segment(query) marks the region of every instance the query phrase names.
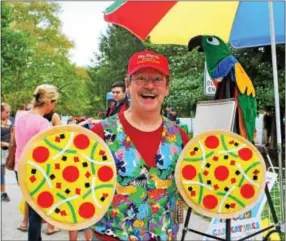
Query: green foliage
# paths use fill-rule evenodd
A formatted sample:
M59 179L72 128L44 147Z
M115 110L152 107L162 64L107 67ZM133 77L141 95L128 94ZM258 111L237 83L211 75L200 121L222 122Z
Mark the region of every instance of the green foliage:
M116 81L124 81L129 58L133 53L145 49L154 50L164 54L168 57L172 74L169 95L166 99L164 105L176 105L179 117L193 116L197 101L211 99L203 95L204 55L195 51L188 52L186 46L168 45L154 45L147 41L143 43L128 31L118 26L110 25L105 34L101 34L99 47L100 53L95 55L95 63L87 68L79 68L69 61L69 51L73 48L73 44L61 31L61 23L57 14L61 11L58 3L38 2L1 2L1 15L2 45L1 52L2 100L11 104L14 111L20 103L28 103L31 99L33 90L38 84L48 83L56 85L60 90L61 96L57 106L58 112L64 114L96 116L97 112L106 109L106 93L110 91L111 84ZM252 80L256 89L258 110L262 110L267 106L274 107L273 79L270 46L261 48L254 48L233 50L233 54L240 62ZM277 45L277 56L280 98L280 104L284 107L285 99L285 88L284 84L285 76L285 46Z
M1 96L3 101L11 104L14 111L20 104L28 104L31 100L33 91L37 85L46 83L53 84L59 88L61 93L57 111L62 114L83 115L93 113L88 85L90 80L89 76L85 70L81 70L69 61L69 51L73 47L73 43L67 39L67 37L61 33L61 23L58 17L60 9L58 3L40 2L2 2L2 40L1 59L2 91Z
M1 28L7 28L9 25L11 21L10 14L10 10L8 6L7 7L7 3L3 2L1 2Z
M95 65L89 68L89 74L92 79L93 87L93 95L97 96L95 108L99 111L100 110L105 109L106 102L105 97L107 92L109 92L112 84L117 81L124 81L125 75L127 71L128 60L133 53L144 49L142 42L123 28L111 25L108 28L105 35L101 35L100 40L99 48L100 54L94 56L96 60Z
M260 48L254 48L234 50L234 54L238 59L250 77L253 82L256 91L257 105L258 110L263 110L267 107L274 107L274 88L273 79L271 51L271 46ZM279 84L279 90L280 102L281 108L285 107L285 87L284 83L285 77L285 45L276 45L277 57L278 76Z
M178 115L184 117L194 116L197 101L204 100L209 100L213 98L204 96L203 86L204 72L204 54L193 51L189 53L186 46L168 45L156 45L152 44L148 41L142 43L130 33L123 28L111 25L108 29L106 34L101 36L100 43L100 54L96 56L97 62L96 66L89 69L89 73L92 79L94 86L100 86L99 90L94 88L94 92L96 96L100 96L98 103L101 108L105 103L105 95L114 81L123 80L127 69L128 59L132 53L145 49L153 50L166 55L170 63L170 69L172 74L169 95L165 100L164 105L172 105L177 107ZM271 59L271 50L269 46L262 48L258 48L242 49L238 50L232 49L234 55L245 68L252 80L256 89L258 109L264 109L267 105L274 106L273 81ZM285 46L277 46L278 65L279 69L278 73L280 82L280 104L284 103L285 95L285 88L282 83L285 78L285 61L283 57L285 54Z

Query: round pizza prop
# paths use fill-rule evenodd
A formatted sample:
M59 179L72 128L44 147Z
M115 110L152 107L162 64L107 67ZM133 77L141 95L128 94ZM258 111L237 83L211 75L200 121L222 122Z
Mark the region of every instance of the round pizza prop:
M48 222L60 228L68 230L79 230L91 226L101 219L106 212L112 201L115 192L116 176L116 167L111 153L108 147L102 139L92 132L82 127L69 125L71 126L57 126L40 133L32 138L26 146L21 157L19 168L19 183L25 199L32 208L44 219Z
M265 164L263 158L257 149L249 141L234 133L225 131L207 131L196 136L185 146L179 158L176 168L175 177L177 186L185 202L196 211L206 216L210 217L227 219L236 217L251 209L257 202L264 192L266 171Z

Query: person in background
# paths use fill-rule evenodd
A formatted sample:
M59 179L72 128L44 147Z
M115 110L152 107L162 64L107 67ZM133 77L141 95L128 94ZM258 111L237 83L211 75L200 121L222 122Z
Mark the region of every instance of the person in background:
M24 110L28 111L32 109L33 105L30 103L26 105L26 109Z
M182 205L177 205L181 200L174 179L175 166L183 147L189 140L188 135L171 121L161 115L162 103L169 92L170 80L169 64L166 56L150 51L142 51L132 55L129 61L126 83L127 89L130 94L130 107L126 110L101 121L91 129L107 143L112 153L116 163L117 177L116 192L111 205L106 214L99 222L94 225L96 239L103 240L176 240L179 227L178 220Z
M73 118L74 117L70 116L68 118L67 124L72 124Z
M167 106L166 109L167 117L169 120L174 122L175 123L176 123L177 117L177 113L176 108L169 106Z
M17 117L15 124L16 153L15 158L15 173L18 182L18 167L21 155L26 145L31 138L40 132L44 131L51 127L49 121L43 117L45 114L50 113L55 110L58 97L58 92L56 87L52 85L45 84L37 87L33 93L32 108L30 111L27 111ZM28 207L28 220L24 219L19 229L23 231L28 230L28 241L42 241L41 235L42 219L29 205Z
M59 115L60 114L58 114L55 112L50 112L52 113L45 114L43 117L48 120L51 124L52 126L61 125L61 119Z
M6 103L2 103L1 106L1 201L10 202L10 199L6 191L5 174L5 166L9 148L10 136L12 125L12 123L9 118L10 114L10 105Z
M26 110L26 108L25 104L20 104L18 109L15 115L15 117L16 119L18 115L22 113Z
M92 232L90 228L87 228L82 231L84 231L85 239L87 241L91 241L92 239ZM77 241L78 239L78 231L69 231L69 241Z
M82 121L77 124L78 125L83 127L87 129L90 129L99 121L92 118L87 118L87 119Z
M126 92L126 87L124 83L125 82L116 82L112 85L111 89L113 96L114 102L111 103L106 112L106 117L110 117L111 116L119 113L124 111L129 108L129 101Z
M266 146L269 146L271 141L271 134L274 117L273 119L273 110L272 112L271 107L267 107L265 112L263 120L264 128L266 132Z

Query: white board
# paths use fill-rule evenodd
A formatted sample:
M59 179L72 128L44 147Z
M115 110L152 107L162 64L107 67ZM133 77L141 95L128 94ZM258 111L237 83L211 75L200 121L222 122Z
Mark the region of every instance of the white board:
M225 100L202 101L197 103L196 112L196 116L194 122L194 133L195 135L208 130L225 130L232 131L235 117L236 109L236 103L234 99L223 99Z

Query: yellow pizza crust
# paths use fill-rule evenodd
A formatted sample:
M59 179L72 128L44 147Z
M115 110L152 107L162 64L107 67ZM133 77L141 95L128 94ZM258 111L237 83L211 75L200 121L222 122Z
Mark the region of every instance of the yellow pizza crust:
M44 219L48 222L62 229L71 230L79 230L90 226L96 223L103 217L111 203L115 192L116 174L116 169L112 154L104 141L94 133L82 127L69 125L70 126L57 126L47 130L33 137L26 146L21 156L19 167L19 181L20 187L28 204Z
M196 211L209 217L222 218L224 219L236 217L251 209L256 203L264 192L266 171L265 164L262 156L256 148L249 141L234 133L225 131L207 131L196 136L185 146L179 158L176 168L175 175L176 183L181 194L186 203Z

